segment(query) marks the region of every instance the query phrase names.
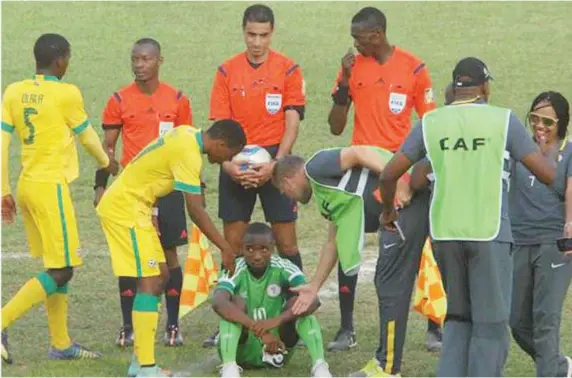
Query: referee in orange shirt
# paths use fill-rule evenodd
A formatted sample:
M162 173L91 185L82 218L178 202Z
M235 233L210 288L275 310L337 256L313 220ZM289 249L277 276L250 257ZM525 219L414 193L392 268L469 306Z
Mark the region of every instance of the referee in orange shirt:
M214 120L228 118L238 121L243 127L249 143L265 147L274 159L290 154L298 134L299 124L304 117L305 105L304 82L301 69L293 60L269 48L274 29L274 13L268 6L257 4L249 7L244 11L242 25L247 50L232 57L219 66L215 76L211 97L209 119ZM302 269L302 262L298 249L295 225L297 214L296 203L281 194L270 181L273 163L255 166L253 170L241 171L238 164L231 162L224 163L219 175L219 217L224 221L224 236L235 250L241 249L243 235L250 221L257 196L260 200L266 221L271 224L279 253ZM211 337L205 341L204 346L212 346L215 340Z
M331 134L340 135L346 127L349 109L353 102L355 108L354 127L351 144L356 145L374 145L396 153L410 130L412 113L414 109L419 117L436 107L430 75L424 63L417 56L389 43L386 34L387 22L384 13L373 7L362 8L351 20L351 32L355 47L360 54L355 55L351 50L344 56L332 97L334 102L328 117ZM328 346L328 350L345 350L357 344L353 330L353 311L357 276L347 277L338 267L339 295L341 318L341 327L334 340ZM428 346L431 350L440 348L441 334L439 327L429 321Z
M103 113L102 120L105 136L104 147L113 157L120 134L123 146L121 163L124 167L146 146L154 139L180 125L192 125L192 116L189 99L179 90L159 80L159 70L163 61L160 44L153 39L145 38L134 43L131 54L131 64L135 81L113 93L109 99ZM187 244L187 231L184 198L181 192L175 191L160 199L154 211L154 223L157 227L169 270L169 280L165 288L166 302L168 317L164 341L167 346L181 345L183 340L178 327L178 319L180 295L182 289L183 277L177 254L177 247ZM119 289L123 323L116 342L117 346L129 346L133 344L132 308L136 289L136 279L131 277L119 277ZM95 205L99 202L106 186L107 176L98 171L95 188Z

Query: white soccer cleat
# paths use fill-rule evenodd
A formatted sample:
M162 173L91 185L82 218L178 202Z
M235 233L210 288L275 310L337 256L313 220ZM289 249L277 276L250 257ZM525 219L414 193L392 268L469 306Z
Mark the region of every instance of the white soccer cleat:
M311 371L311 376L314 377L332 377L332 375L330 371L329 370L329 366L324 360L317 362L313 367Z
M220 376L223 377L240 377L240 373L242 372L242 368L235 363L237 362L231 362L223 364L220 370Z
M565 358L567 359L568 363L568 365L567 378L572 378L572 358L567 356Z

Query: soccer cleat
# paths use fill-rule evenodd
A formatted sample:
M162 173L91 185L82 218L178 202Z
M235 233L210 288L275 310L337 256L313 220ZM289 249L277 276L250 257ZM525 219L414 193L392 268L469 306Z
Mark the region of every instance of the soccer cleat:
M134 339L134 335L132 326L128 325L124 325L124 326L120 328L118 337L117 337L116 341L116 345L120 347L126 347L133 346Z
M572 378L572 358L567 356L565 357L568 363L568 369L566 378Z
M136 377L171 377L174 375L169 370L158 367L160 366L154 365L156 366L148 367L141 367L138 371Z
M242 372L242 368L235 363L237 362L227 362L229 363L224 363L220 368L220 376L223 377L240 377L240 373Z
M63 350L61 350L51 347L47 356L51 359L61 360L82 359L98 359L102 356L99 352L95 352L88 349L74 342L71 346Z
M401 375L392 375L385 372L378 363L377 359L374 358L368 362L362 369L349 375L351 377L398 377Z
M321 360L314 365L311 370L311 377L332 377L332 375L330 371L329 370L329 366L325 361Z
M1 336L2 345L1 346L1 351L2 359L5 363L10 364L14 363L9 353L8 348L7 335L6 331L2 331Z
M442 334L441 330L437 330L435 331L427 331L426 338L427 346L427 350L433 352L437 352L441 350L442 346Z
M178 346L183 345L183 339L178 327L179 326L173 325L169 325L171 326L168 326L164 336L164 342L166 346Z
M219 330L217 329L213 334L208 337L203 341L202 346L204 348L211 348L216 346L218 342L219 334Z
M327 349L329 351L343 351L354 347L357 345L357 341L355 337L355 333L353 331L344 329L340 329L337 333L333 341L328 344Z

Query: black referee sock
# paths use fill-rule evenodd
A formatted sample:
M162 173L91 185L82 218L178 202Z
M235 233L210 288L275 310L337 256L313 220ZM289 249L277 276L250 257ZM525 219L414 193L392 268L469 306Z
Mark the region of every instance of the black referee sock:
M339 303L341 319L341 325L342 329L353 331L353 315L355 296L355 292L357 285L357 281L358 275L350 276L345 275L342 270L340 265L338 263L338 276L339 298Z
M122 313L123 321L123 325L132 327L133 324L132 319L132 312L135 295L137 290L136 279L133 277L119 277L118 283L119 287L121 309Z
M294 264L302 271L303 271L303 266L301 256L299 252L297 250L295 254L288 255L281 253L280 254L281 257L289 260Z
M183 275L181 267L169 268L169 280L166 286L165 291L166 302L168 318L167 323L169 327L173 325L178 326L179 307L180 303L180 297L182 289L183 281Z

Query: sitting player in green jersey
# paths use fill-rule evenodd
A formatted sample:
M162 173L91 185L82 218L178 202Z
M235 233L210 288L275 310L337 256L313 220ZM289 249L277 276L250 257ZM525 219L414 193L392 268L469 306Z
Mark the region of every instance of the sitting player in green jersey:
M289 289L306 283L306 278L300 269L288 260L281 258L274 254L275 244L271 228L262 223L251 223L243 237L242 258L237 260L234 276L222 276L214 293L213 309L221 318L218 348L223 364L221 370L221 377L238 377L241 371L240 365L246 367L283 367L285 356L298 342L299 337L304 341L309 351L312 362L311 375L315 377L331 377L328 365L324 359L324 352L321 329L317 320L313 313L320 305L317 298L307 311L299 316L293 314L291 307L296 299Z

